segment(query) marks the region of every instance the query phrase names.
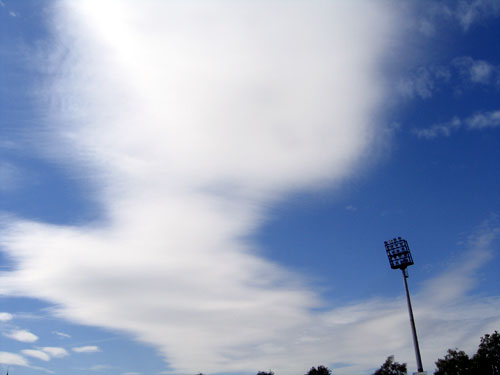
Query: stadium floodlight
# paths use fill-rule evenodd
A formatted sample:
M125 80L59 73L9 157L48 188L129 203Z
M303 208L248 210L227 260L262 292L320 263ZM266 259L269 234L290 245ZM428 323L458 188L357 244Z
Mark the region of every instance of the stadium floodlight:
M389 261L392 269L400 269L404 270L409 266L414 264L407 241L399 237L392 240L384 242Z
M406 294L411 326L418 370L417 374L426 374L423 369L415 324L412 308L408 286L407 279L408 278L407 267L414 264L407 241L400 237L384 242L391 269L400 269L402 270Z

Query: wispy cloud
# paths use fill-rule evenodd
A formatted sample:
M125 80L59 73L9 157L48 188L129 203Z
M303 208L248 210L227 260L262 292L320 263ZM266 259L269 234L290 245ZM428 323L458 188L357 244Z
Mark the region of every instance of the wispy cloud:
M455 132L462 128L469 130L481 130L487 128L494 128L500 126L500 110L487 112L478 112L471 116L464 119L457 117L452 118L450 121L443 123L433 125L427 128L413 129L413 133L420 138L430 139L434 139L441 136L448 137L452 135Z
M423 99L429 99L436 93L446 87L450 87L457 93L477 87L486 87L488 86L496 88L500 85L500 67L486 61L474 59L469 56L463 56L452 59L449 64L423 67L419 67L408 73L406 77L401 78L396 84L396 88L400 95L404 97L411 98L419 97Z
M26 330L14 330L9 332L5 332L3 335L8 338L22 342L28 343L32 343L37 341L38 340L38 336Z
M500 16L500 6L497 0L462 0L460 1L443 2L427 1L422 2L421 6L425 7L421 22L422 25L421 30L425 35L434 35L435 30L445 21L456 23L465 33L489 18Z
M41 350L49 355L54 358L62 358L68 356L69 354L67 350L61 347L42 347Z
M57 331L56 331L51 332L55 335L56 335L63 338L71 338L71 334L70 336L69 334Z
M25 356L29 356L35 358L45 361L49 361L50 360L50 356L48 354L41 350L31 349L25 349L21 351Z
M496 0L470 0L466 1L461 1L456 4L456 8L454 14L464 31L468 31L473 25L486 19L492 17L498 17L500 14L500 3Z
M500 69L496 66L486 61L474 59L468 56L467 56L457 58L452 61L452 65L458 69L458 73L464 81L468 81L472 83L489 84L494 83L492 84L499 85Z
M433 139L442 136L448 137L455 131L462 127L463 122L459 117L454 117L449 121L444 123L436 124L426 128L413 129L413 133L420 138Z
M71 349L73 351L77 353L94 353L99 352L102 350L97 346L82 346L80 347L75 347Z
M432 97L435 85L435 80L436 78L434 72L426 68L421 67L414 73L410 76L403 78L399 81L397 85L397 89L401 95L412 98L413 97L418 96L424 99Z
M0 364L8 365L29 366L29 364L26 360L25 358L18 354L7 352L0 352Z
M13 315L9 313L5 312L0 312L0 322L4 322L9 321L13 319Z
M467 118L465 122L468 129L480 129L496 127L500 126L500 110L495 111L487 112L479 112L468 118Z

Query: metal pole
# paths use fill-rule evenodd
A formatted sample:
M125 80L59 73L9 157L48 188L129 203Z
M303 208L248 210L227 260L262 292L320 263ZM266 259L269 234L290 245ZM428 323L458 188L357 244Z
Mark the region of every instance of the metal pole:
M415 351L418 370L418 372L423 372L423 368L421 358L417 335L414 319L411 302L410 297L407 281L408 275L405 267L402 270L406 293L410 320L412 330L414 347Z

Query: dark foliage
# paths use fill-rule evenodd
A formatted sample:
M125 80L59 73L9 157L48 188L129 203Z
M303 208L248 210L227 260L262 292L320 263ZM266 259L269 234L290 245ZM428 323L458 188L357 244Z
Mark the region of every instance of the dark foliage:
M274 372L270 370L268 372L262 371L260 371L256 374L259 375L274 375Z
M477 351L472 360L475 373L479 375L500 375L500 335L496 330L492 335L487 334L481 338L481 342Z
M437 369L434 374L437 375L471 375L472 363L471 359L469 357L465 352L461 351L449 349L448 352L443 359L438 359L435 363Z
M373 375L406 375L407 373L407 367L406 363L401 364L397 362L394 361L394 356L389 356L381 367L376 371L375 371Z
M306 375L331 375L332 373L332 371L327 367L321 365L317 367L318 368L313 367L310 369Z
M496 331L492 334L487 334L482 337L477 353L470 359L466 353L457 349L453 350L449 349L447 354L443 359L439 359L436 363L437 370L434 375L500 375L500 334Z

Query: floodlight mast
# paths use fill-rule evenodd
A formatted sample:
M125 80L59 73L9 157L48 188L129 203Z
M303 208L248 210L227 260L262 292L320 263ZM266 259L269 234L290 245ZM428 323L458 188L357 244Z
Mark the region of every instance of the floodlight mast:
M407 267L414 264L407 241L400 237L384 242L389 261L392 269L401 269L403 276L411 326L414 346L418 370L418 373L424 373L421 358L417 335L414 318L409 291L407 280L408 276Z

